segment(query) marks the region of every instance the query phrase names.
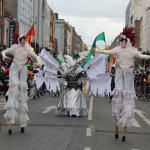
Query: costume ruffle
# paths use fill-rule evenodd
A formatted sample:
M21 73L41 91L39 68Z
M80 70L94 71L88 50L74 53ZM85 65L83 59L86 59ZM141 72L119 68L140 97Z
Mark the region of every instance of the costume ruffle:
M15 123L15 119L18 119L18 115L17 110L19 108L19 104L18 101L14 100L10 100L12 101L7 101L7 102L4 107L4 109L6 109L7 110L5 114L4 113L4 117L9 125L9 123L14 124Z
M72 115L81 116L86 116L88 115L88 111L86 107L86 104L84 96L80 89L75 90L74 88L70 89L66 89L62 95L59 102L58 107L55 113L57 115L72 116Z
M22 127L27 125L27 121L29 120L27 113L28 109L27 101L28 97L27 94L27 90L28 88L27 83L21 82L19 84L19 82L18 78L12 77L14 78L10 78L9 83L9 89L6 94L7 95L9 96L9 99L3 108L7 110L5 114L4 113L4 118L5 118L8 124L14 124L16 119L19 119L21 121L21 125Z
M134 117L134 113L135 103L134 98L136 98L136 96L135 92L130 91L126 91L122 89L113 89L115 90L111 93L115 95L115 96L121 94L124 96L124 101L123 99L118 97L119 98L113 98L112 101L112 116L115 123L115 124L123 127L128 126L126 127L131 127L132 125L132 118Z
M25 115L21 115L19 116L20 126L23 127L27 126L27 121L29 121L28 115L27 114Z
M110 86L111 82L111 78L108 76L109 77L104 77L91 79L87 82L90 82L87 84L86 91L87 91L90 85L91 92L88 94L94 94L96 97L96 93L97 94L101 96L105 96L106 93L108 96L111 91L111 87Z

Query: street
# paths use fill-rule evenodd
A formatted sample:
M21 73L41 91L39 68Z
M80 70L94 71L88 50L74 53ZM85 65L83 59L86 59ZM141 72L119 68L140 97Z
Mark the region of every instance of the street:
M60 96L55 98L53 94L47 94L46 96L42 96L38 99L31 99L28 101L29 111L28 113L30 121L29 120L28 125L25 129L25 133L20 133L20 128L18 122L13 126L13 131L12 135L8 135L8 127L3 117L4 111L1 111L0 118L1 123L0 140L0 150L150 150L150 129L150 112L149 114L150 107L150 103L140 100L136 100L136 108L135 113L134 126L128 129L127 137L125 142L121 142L123 129L121 126L119 129L119 139L116 140L114 137L114 125L111 116L111 105L107 97L102 98L93 96L85 95L86 100L89 111L89 117L65 117L55 116L55 110L59 101ZM1 106L4 102L4 98L1 98L0 102Z

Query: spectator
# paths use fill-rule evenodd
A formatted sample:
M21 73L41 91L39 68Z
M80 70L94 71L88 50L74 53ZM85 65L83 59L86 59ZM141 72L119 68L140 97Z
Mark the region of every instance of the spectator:
M112 67L111 72L111 76L110 74L111 78L111 91L113 91L115 87L115 67ZM110 95L110 103L111 103L113 96L114 95Z

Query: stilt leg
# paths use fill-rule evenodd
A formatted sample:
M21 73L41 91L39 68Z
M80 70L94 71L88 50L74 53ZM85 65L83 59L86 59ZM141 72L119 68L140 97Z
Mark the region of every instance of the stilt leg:
M118 126L115 126L115 137L117 140L119 136L118 135Z
M123 137L124 136L126 136L127 127L124 127Z
M12 133L12 124L9 124L9 128L8 133L10 136Z
M118 126L115 126L115 134L118 134Z
M126 137L126 135L127 127L124 127L123 138L122 136L122 141L125 141Z
M12 129L12 124L9 124L9 129L13 130Z

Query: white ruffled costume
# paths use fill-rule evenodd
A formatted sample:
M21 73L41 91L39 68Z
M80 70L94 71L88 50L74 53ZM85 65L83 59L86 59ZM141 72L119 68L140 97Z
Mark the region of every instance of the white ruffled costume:
M15 119L19 119L21 128L22 127L24 127L27 125L27 121L29 120L27 113L28 109L27 100L28 99L27 92L27 70L26 63L28 59L28 57L32 56L33 57L36 59L38 65L41 65L37 55L31 50L31 46L27 43L25 43L25 46L22 46L21 43L13 45L11 47L3 51L2 52L3 59L7 58L5 54L8 53L12 54L14 57L13 61L10 67L9 74L9 89L7 93L6 93L8 96L8 100L5 106L3 107L6 109L6 113L4 114L4 118L5 118L8 124L13 124L15 123Z
M146 55L143 55L139 52L138 52L136 48L130 46L126 48L122 48L119 46L120 47L116 47L113 49L108 51L102 50L97 51L97 52L105 54L114 54L116 58L116 71L115 84L115 88L112 93L113 94L112 105L112 115L113 119L115 122L115 124L124 127L131 127L132 125L132 119L134 116L135 101L136 95L134 87L134 77L133 73L134 69L134 62L135 58L139 58L143 59L150 58L150 56Z

